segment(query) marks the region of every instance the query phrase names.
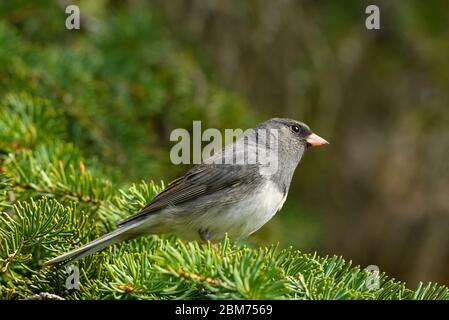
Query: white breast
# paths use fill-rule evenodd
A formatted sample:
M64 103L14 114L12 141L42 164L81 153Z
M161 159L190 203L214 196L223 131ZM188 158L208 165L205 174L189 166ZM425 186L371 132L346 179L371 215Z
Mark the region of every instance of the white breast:
M286 194L283 194L273 182L267 180L264 184L241 201L225 207L214 206L205 213L193 215L182 206L168 207L159 214L151 215L144 223L143 228L149 233L161 233L172 232L187 240L200 240L199 229L208 229L210 236L210 240L215 241L221 240L227 232L231 239L239 238L248 236L256 231L269 221L282 207L286 199Z
M208 228L214 238L222 238L226 232L232 238L238 238L248 236L256 231L269 221L282 207L286 199L286 194L284 195L276 186L273 182L267 181L263 187L257 192L237 204L226 210L213 215L211 221L201 221L204 225L203 228Z

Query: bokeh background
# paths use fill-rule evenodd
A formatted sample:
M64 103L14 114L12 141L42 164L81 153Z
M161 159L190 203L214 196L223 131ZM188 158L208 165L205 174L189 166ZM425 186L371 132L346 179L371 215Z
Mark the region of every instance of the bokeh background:
M192 129L192 120L201 120L204 128L248 128L271 117L291 117L308 123L316 132L330 141L331 145L307 153L297 171L284 210L248 241L253 245L279 242L282 247L291 246L306 252L317 251L320 255L338 254L363 266L378 265L381 270L414 286L419 280L449 283L449 2L433 0L370 1L216 0L36 1L0 1L0 97L17 90L48 99L66 113L70 129L69 139L110 167L119 168L110 178L118 184L137 182L142 179L168 182L189 168L170 164L170 131L176 128ZM365 7L376 3L381 9L381 30L372 31L365 29ZM81 30L65 29L65 6L76 3L81 9Z

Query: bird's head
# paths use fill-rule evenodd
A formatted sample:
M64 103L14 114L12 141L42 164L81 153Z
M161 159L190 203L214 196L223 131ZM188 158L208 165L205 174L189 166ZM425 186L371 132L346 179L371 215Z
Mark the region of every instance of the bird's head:
M305 123L291 119L283 118L273 118L258 125L255 129L264 129L268 131L273 130L276 134L279 149L296 157L300 158L306 149L310 147L317 147L330 143L313 132ZM270 137L274 136L270 133Z

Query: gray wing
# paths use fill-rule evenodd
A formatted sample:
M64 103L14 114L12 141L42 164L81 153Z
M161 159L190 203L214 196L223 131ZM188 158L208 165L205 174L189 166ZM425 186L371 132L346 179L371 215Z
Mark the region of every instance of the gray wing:
M246 185L250 182L261 178L256 165L244 165L203 164L195 167L188 171L184 176L177 179L172 182L139 212L121 222L118 226L122 226L132 221L140 220L148 215L157 213L159 210L168 206L174 206L226 188L234 188L242 184Z

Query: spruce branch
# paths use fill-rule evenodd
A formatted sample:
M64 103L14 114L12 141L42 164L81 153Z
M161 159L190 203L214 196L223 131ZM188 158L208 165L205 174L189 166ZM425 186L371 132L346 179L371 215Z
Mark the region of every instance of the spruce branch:
M2 227L0 230L0 272L5 273L9 271L13 271L14 267L21 268L28 268L31 266L37 266L43 257L43 252L57 252L70 246L68 244L76 244L77 241L85 241L89 233L91 233L94 227L88 224L89 219L87 215L77 210L75 204L64 206L55 200L45 198L37 201L21 202L14 205L14 217L4 212L0 214L0 223Z
M5 173L12 177L12 185L15 190L29 190L35 194L48 196L69 201L73 201L90 204L94 206L98 206L112 195L112 184L108 179L101 177L97 177L101 174L93 174L86 166L82 157L76 148L69 144L57 143L46 145L39 145L34 151L24 150L9 154L3 164Z
M30 96L24 92L19 94L7 94L0 103L0 147L12 150L24 149L32 147L40 143L51 141L56 137L63 138L65 131L65 122L61 116L61 112L51 107L48 101L44 99Z

